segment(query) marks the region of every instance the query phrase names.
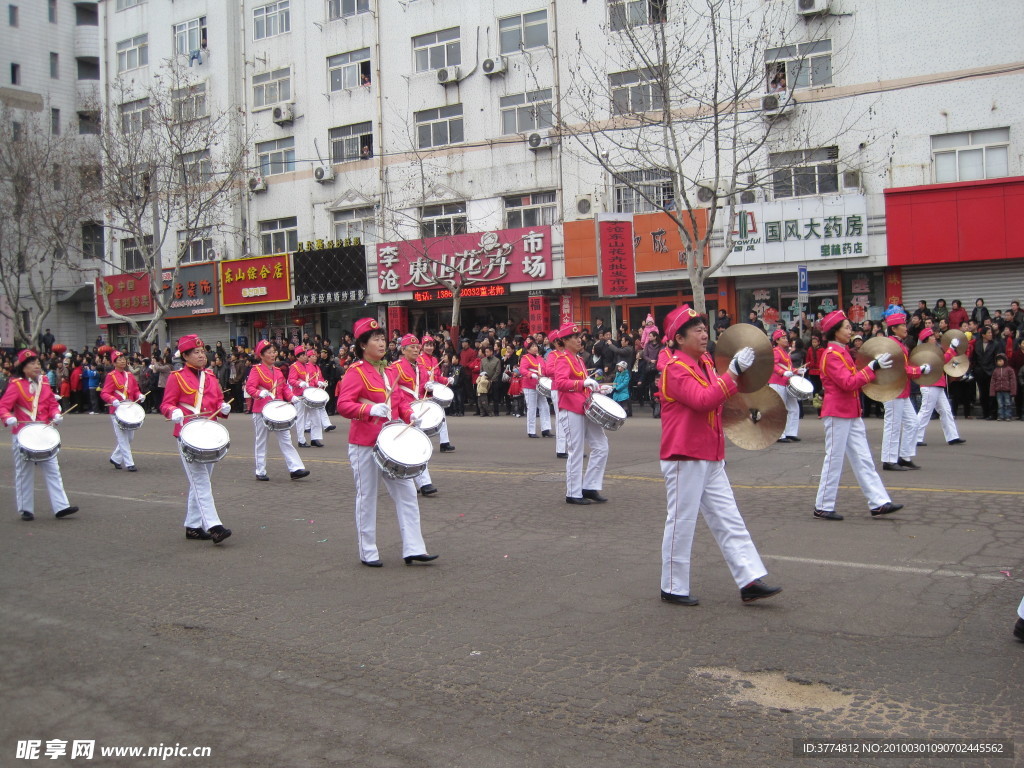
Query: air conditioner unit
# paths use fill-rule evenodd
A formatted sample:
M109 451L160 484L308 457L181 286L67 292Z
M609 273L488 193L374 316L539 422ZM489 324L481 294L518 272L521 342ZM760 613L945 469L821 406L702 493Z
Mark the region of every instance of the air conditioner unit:
M335 175L333 167L330 164L316 165L313 170L313 176L315 180L320 183L329 183L334 181Z
M843 172L843 188L848 189L859 190L861 187L861 173L856 170L847 170Z
M250 191L255 193L258 192L262 192L267 190L267 185L264 179L261 175L257 175L250 178L248 183Z
M753 189L746 189L739 193L738 198L738 202L743 205L748 205L760 202L763 198L763 191L759 188L755 188Z
M482 69L485 75L489 76L493 76L506 73L506 60L504 56L497 56L497 57L485 59L482 64Z
M289 102L274 107L272 111L272 118L275 123L279 125L291 124L294 120L294 104Z
M586 194L577 196L576 200L575 215L577 219L588 219L593 218L594 213L593 208L593 195Z
M549 133L532 133L527 136L526 140L530 150L535 151L543 149L548 149L557 144L557 138Z
M798 14L804 16L810 16L829 13L829 0L796 0L796 9Z
M761 102L761 111L763 116L768 117L779 117L790 114L795 108L797 102L787 93L780 94L769 94L762 97Z
M453 83L457 83L460 79L460 71L458 66L449 66L437 70L437 77L439 84L445 85Z
M725 184L724 180L716 184L715 179L707 179L696 181L695 195L698 202L702 205L710 205L717 195L717 199L721 201L731 194L731 189Z

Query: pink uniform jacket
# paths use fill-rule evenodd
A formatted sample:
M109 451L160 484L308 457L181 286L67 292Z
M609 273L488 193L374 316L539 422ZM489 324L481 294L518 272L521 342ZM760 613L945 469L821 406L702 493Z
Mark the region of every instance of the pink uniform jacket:
M141 394L139 387L134 375L127 370L123 372L112 370L105 378L100 396L103 401L108 404L108 410L111 415L117 410L111 403L115 399L121 402L131 401L137 402Z
M909 351L902 341L895 337L891 337L899 344L904 356L905 369L907 374L907 378L903 392L897 397L902 398L909 398L911 387L911 379L916 378L922 375L921 367L909 365ZM899 364L899 361L894 361L894 364Z
M577 355L566 352L557 355L553 365L552 389L559 391L558 404L558 409L582 414L589 392L583 383L588 376L586 366L582 359Z
M294 394L281 371L275 366L267 366L261 363L252 367L245 383L245 391L249 394L252 401L252 413L261 413L267 403L274 399L284 400L290 402ZM267 390L272 394L272 398L259 398L258 393L262 390Z
M821 378L824 391L821 417L857 418L861 417L860 390L864 385L875 380L875 372L868 366L858 370L848 347L833 340L826 347L820 359Z
M950 346L943 354L944 359L944 363L948 363L956 354L956 350ZM946 387L947 381L944 373L933 385L921 385L926 386Z
M403 398L409 401L423 398L425 394L425 385L429 378L430 370L419 364L418 360L415 364L403 357L389 365L389 373L394 379L398 388L402 391Z
M309 363L302 363L297 361L289 367L288 384L297 395L301 396L304 388L317 386L317 382L321 380L319 368L317 365Z
M227 417L222 415L219 410L224 401L219 382L215 374L206 369L198 370L187 365L181 369L172 372L168 378L160 411L168 420L175 408L180 408L184 414L184 421L182 425L174 425L173 435L178 438L183 424L197 418L201 418L214 420ZM200 376L204 377L203 391L200 403L199 392Z
M673 349L660 377L660 390L662 405L662 433L660 455L661 460L695 460L720 461L725 459L724 429L721 421L724 402L738 390L731 375L721 376L717 373L711 356L705 352L698 361L681 351Z
M544 360L538 355L524 354L521 359L519 370L522 377L522 385L524 389L536 389L537 383L537 379L532 377L531 373L537 373L538 377L543 375L543 366Z
M350 365L340 383L337 404L337 411L341 416L350 419L349 443L354 445L373 446L386 420L378 417L371 417L369 413L373 403L384 403L389 389L393 387L395 374L386 370L387 383L374 366L363 360L359 360ZM411 420L411 411L405 399L400 396L391 398L390 404L393 418L398 417L407 422Z
M11 428L13 434L17 434L24 425L33 422L51 423L54 417L60 413L59 403L50 386L46 376L41 376L35 383L25 378L12 378L0 402L0 421L5 421L13 416L18 419L18 423ZM35 403L35 412L33 418L33 407Z
M788 384L788 380L783 373L793 370L790 354L788 351L776 346L773 351L774 359L774 363L773 372L768 383L778 385L785 386Z

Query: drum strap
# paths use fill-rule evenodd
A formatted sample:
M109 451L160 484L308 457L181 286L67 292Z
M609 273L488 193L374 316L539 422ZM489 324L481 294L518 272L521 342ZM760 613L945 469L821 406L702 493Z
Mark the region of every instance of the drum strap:
M123 385L118 382L116 371L112 371L110 375L112 376L116 395L118 395L118 399L127 400L128 382L128 374L126 373Z
M28 411L29 417L29 421L35 422L37 415L41 393L42 385L41 379L34 383L29 379L29 390L31 403L31 407Z
M200 370L197 371L198 379L198 387L194 405L190 405L186 403L180 403L183 407L192 412L193 415L198 414L202 407L202 405L206 380L205 371Z

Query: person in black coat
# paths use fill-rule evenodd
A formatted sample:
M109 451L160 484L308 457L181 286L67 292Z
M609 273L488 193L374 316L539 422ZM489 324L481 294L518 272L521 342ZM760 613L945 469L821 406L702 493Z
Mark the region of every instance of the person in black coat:
M973 355L971 362L979 393L979 397L982 407L982 416L988 420L996 420L996 411L994 400L989 394L991 377L996 365L996 355L1002 351L1003 345L995 340L992 326L986 326L979 332L980 336L975 343Z
M979 326L984 325L985 320L990 318L991 316L988 309L984 303L984 299L978 298L971 314L971 319L976 321Z

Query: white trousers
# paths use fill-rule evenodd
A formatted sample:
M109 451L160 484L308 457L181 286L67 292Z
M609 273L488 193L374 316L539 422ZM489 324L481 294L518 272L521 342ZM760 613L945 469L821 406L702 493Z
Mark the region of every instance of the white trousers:
M559 393L552 389L551 396L551 400L554 406L556 417L556 453L567 453L567 448L566 434L568 429L566 417L567 411L559 410L558 405Z
M445 416L442 422L438 435L439 435L439 440L441 444L446 444L450 442L447 424L447 420Z
M16 502L18 512L26 511L34 514L34 486L36 467L43 474L53 513L71 506L64 490L57 456L42 462L34 462L27 459L19 449L16 435L12 435Z
M124 430L119 427L115 415L110 416L116 440L116 445L110 459L123 467L133 466L135 464L131 450L131 445L135 436L136 430Z
M321 427L324 428L331 426L330 416L329 418L326 408L315 409L319 412L319 416Z
M297 443L307 444L304 432L308 429L311 433L311 440L323 440L323 425L321 421L319 413L320 409L308 407L301 399L296 405L297 415L295 426Z
M270 435L276 436L279 449L285 460L289 473L306 468L291 441L291 430L272 431L266 425L261 413L253 413L252 418L254 426L255 444L255 475L266 475L266 455L268 439Z
M383 474L373 459L373 447L349 444L348 452L355 483L355 516L360 560L371 561L379 559L379 553L376 543L377 493L381 479L395 504L403 546L403 557L428 553L420 530L420 518L415 486L412 480L400 480L391 478Z
M718 544L738 587L743 587L767 573L736 504L731 486L726 473L724 461L661 461L661 467L666 483L668 513L663 540L661 586L663 592L680 595L690 595L690 577L691 551L698 511L702 514Z
M959 438L955 420L944 388L936 386L921 387L922 397L922 404L918 417L916 442L924 442L926 430L933 412L938 411L944 437L947 442Z
M877 508L891 500L874 466L863 420L859 418L842 418L829 416L823 418L825 433L825 455L815 505L818 510L834 511L845 457L849 458L851 468L862 492L868 501L869 508Z
M186 515L184 526L191 528L200 528L207 530L211 527L222 524L217 512L212 491L212 475L216 463L199 463L187 461L181 451L179 439L179 452L189 484Z
M918 425L917 414L914 409L912 401L908 398L897 398L884 403L884 422L881 455L881 461L889 463L897 463L900 458L911 459L916 455L916 448Z
M567 411L560 411L565 414L567 427L566 431L566 441L568 456L566 467L566 497L581 498L583 489L600 491L603 487L603 478L608 456L608 442L603 428L586 418L583 414ZM584 442L589 445L590 453L585 473L583 467Z
M787 419L784 434L784 436L798 436L799 424L799 401L784 385L770 384L769 386L778 393L784 404L787 410Z
M547 398L539 394L537 390L524 388L523 392L526 405L526 413L527 421L526 425L528 434L537 434L536 428L537 416L539 411L540 417L541 427L543 431L550 431L551 426L550 415Z
M1022 619L1024 619L1024 600L1023 598L1018 608L1018 616Z

